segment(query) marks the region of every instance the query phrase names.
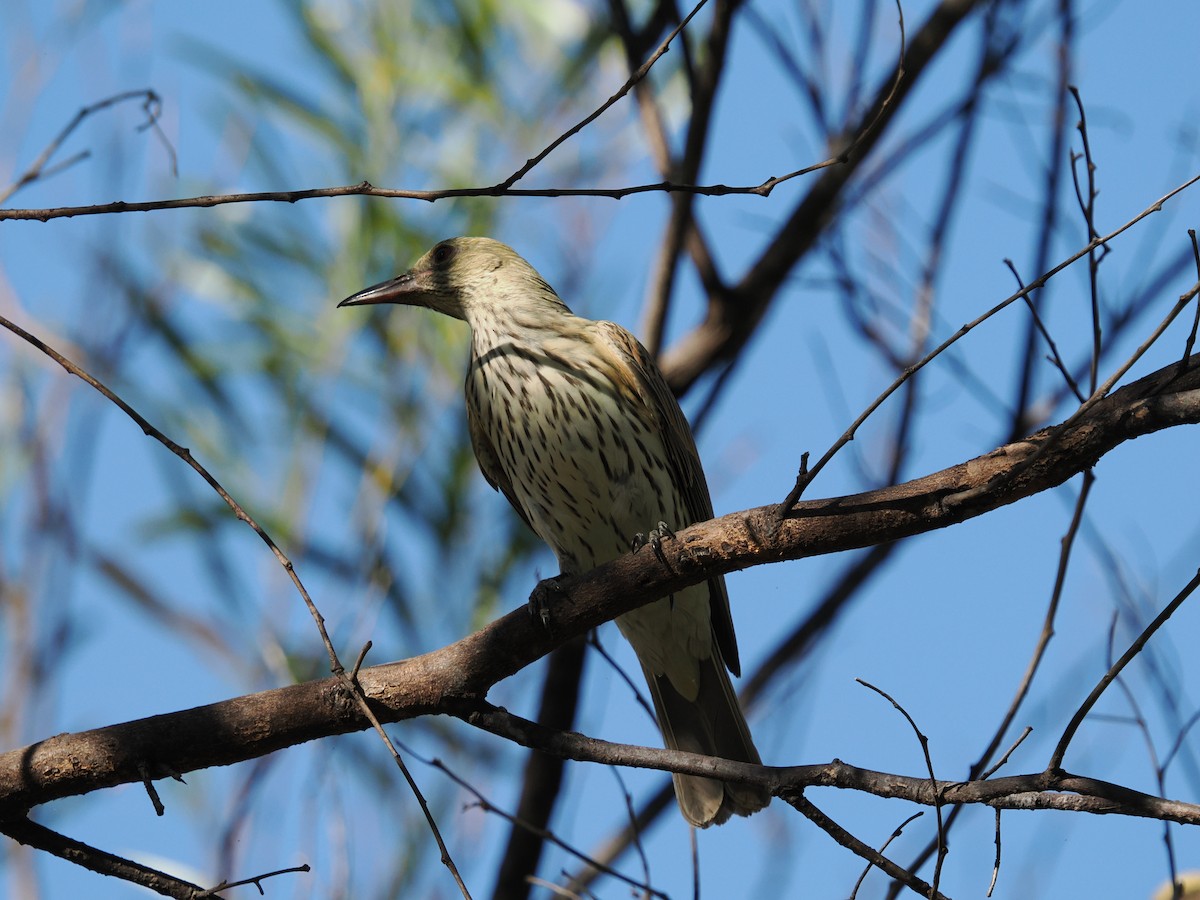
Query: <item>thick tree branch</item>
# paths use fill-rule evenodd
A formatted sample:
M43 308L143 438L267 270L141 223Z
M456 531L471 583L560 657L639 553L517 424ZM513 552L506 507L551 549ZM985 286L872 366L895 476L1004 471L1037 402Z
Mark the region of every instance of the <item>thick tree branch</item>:
M381 722L452 711L464 700L479 700L494 685L577 635L631 609L710 577L750 566L880 544L955 524L1056 486L1089 467L1119 444L1169 427L1200 422L1200 354L1124 386L1080 416L975 459L897 486L845 497L801 502L782 520L775 504L732 514L687 528L661 544L665 567L651 551L631 553L583 575L559 583L567 595L555 606L552 630L545 630L522 608L462 640L426 655L362 671L359 680ZM368 724L335 679L325 679L82 733L61 735L0 755L0 818L13 819L40 803L119 784L238 762L313 739L367 728ZM1055 447L1028 464L1041 447L1053 439Z

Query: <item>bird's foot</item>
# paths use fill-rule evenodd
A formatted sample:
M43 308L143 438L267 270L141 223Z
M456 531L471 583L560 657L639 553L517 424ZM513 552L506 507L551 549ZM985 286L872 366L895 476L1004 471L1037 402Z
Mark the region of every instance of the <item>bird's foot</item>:
M648 535L637 533L631 542L631 552L637 552L644 546L650 545L656 557L665 568L670 568L662 549L662 541L667 538L674 539L676 534L665 522L660 521L654 529L650 531Z
M549 632L551 626L551 606L553 597L565 597L566 593L561 586L561 581L567 576L561 574L540 581L531 592L528 602L528 609L531 616L540 621L543 627Z

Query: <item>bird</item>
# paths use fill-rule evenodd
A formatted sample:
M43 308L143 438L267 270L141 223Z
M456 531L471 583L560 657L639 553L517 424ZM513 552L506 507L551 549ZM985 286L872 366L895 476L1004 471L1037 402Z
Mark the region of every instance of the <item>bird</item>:
M714 516L710 495L689 423L650 354L631 333L615 323L576 316L534 268L508 245L487 237L457 237L438 242L406 272L342 299L338 307L389 304L425 307L468 323L472 335L465 393L469 433L481 473L554 553L563 575L580 574L630 551L632 539L649 530L655 540ZM645 676L666 747L755 765L762 763L729 678L741 670L725 580L718 576L616 618L617 627L633 648ZM771 796L761 787L673 773L675 795L685 820L701 829L766 807Z

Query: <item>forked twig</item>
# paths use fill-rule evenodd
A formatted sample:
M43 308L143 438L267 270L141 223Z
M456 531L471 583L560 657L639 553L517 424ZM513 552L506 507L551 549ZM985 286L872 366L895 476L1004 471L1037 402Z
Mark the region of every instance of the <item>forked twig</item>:
M898 389L930 362L981 324L1001 312L1012 304L1044 286L1050 279L1100 246L1105 245L1147 217L1161 210L1164 204L1200 181L1199 173L1171 190L1123 224L1107 234L1093 239L1088 244L1041 275L1024 288L1015 292L986 311L968 322L915 363L906 368L851 424L809 471L806 479L799 480L779 506L778 515L785 516L807 487L835 455L855 437L858 430ZM1081 415L1088 404L1084 403L1077 412ZM1103 396L1103 391L1097 391L1094 400ZM1195 296L1193 291L1184 296Z
M139 126L139 130L153 129L170 156L172 173L177 175L177 164L175 151L163 133L158 123L161 112L162 101L156 92L150 89L121 92L84 107L61 129L24 173L7 188L0 192L0 204L4 203L25 186L39 180L51 177L88 158L91 151L84 150L55 165L50 165L50 161L71 134L90 116L128 100L142 98L147 120Z
M1132 659L1136 657L1161 626L1166 623L1187 598L1200 587L1200 569L1194 576L1140 634L1098 682L1072 717L1053 752L1047 767L1051 772L1061 769L1064 756L1072 739L1085 718L1111 683L1115 680Z
M176 443L154 426L124 400L85 370L34 335L0 315L0 324L52 359L70 374L78 377L115 405L138 425L146 435L156 440L195 471L226 503L238 519L246 523L266 545L285 570L302 598L317 627L330 661L331 670L355 700L360 711L383 741L419 803L441 852L442 859L452 874L464 897L471 896L451 857L424 797L369 704L360 686L345 672L326 629L324 619L299 577L292 562L263 528L232 497L208 470L194 458L188 449ZM356 672L361 658L355 665Z

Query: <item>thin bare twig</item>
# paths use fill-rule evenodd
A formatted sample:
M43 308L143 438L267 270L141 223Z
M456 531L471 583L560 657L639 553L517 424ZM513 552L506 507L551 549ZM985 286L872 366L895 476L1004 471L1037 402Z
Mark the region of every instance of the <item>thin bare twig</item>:
M876 851L840 826L814 805L801 793L784 797L789 803L811 821L828 834L839 844L847 848L920 896L934 900L946 900L945 896L935 890L932 886Z
M681 184L665 181L614 188L564 188L522 189L507 186L528 171L525 167L505 182L490 186L434 190L381 189L366 181L351 185L289 191L264 191L135 202L119 201L102 204L33 209L0 209L0 220L47 221L51 219L133 212L145 212L183 208L207 208L224 205L257 202L293 203L310 199L349 196L361 196L434 201L465 197L603 197L615 199L650 192L673 193L683 192L707 196L748 195L768 197L777 186L807 174L842 163L879 121L899 86L904 71L901 66L890 91L875 116L842 153L783 175L770 177L757 184L730 185L724 184ZM589 122L607 107L603 107L582 123ZM555 148L555 142L542 155Z
M170 156L172 174L178 175L175 151L158 124L162 105L161 98L151 89L121 92L80 109L67 125L54 137L25 172L6 189L0 192L0 204L5 203L20 190L33 182L51 177L88 158L91 151L82 151L61 162L51 166L50 161L73 132L90 116L128 100L140 98L147 117L138 130L153 129Z
M715 262L693 215L695 194L677 193L671 196L671 212L655 263L649 293L650 301L645 320L648 325L645 336L652 355L657 356L661 351L666 317L675 282L680 255L689 243L707 290L723 290L723 282L717 274ZM739 4L726 0L717 4L709 30L703 65L689 71L691 110L682 155L676 160L668 159L664 177L691 183L697 179L711 133L714 105L726 61L733 18Z
M1072 550L1083 521L1084 511L1095 477L1089 469L1083 473L1083 482L1069 527L1062 539L1054 584L1038 640L1022 678L1005 714L976 766L981 767L997 749L1022 706L1055 632L1055 622L1065 583ZM995 771L994 767L982 776L986 778ZM1030 732L1027 728L1021 739ZM1001 765L1008 754L997 765Z
M429 202L466 197L522 197L526 198L591 197L618 199L645 193L672 193L685 192L705 196L754 195L767 198L778 185L843 161L839 157L832 157L781 176L768 178L757 184L728 185L723 183L701 184L685 184L663 181L612 188L591 188L563 187L536 189L502 188L498 186L424 190L378 188L367 181L351 185L288 191L269 191L200 196L152 201L118 201L96 205L17 209L0 209L0 221L11 220L47 222L52 219L188 208L207 208L233 204L272 202L292 204L308 199L355 196L421 200Z
M1059 37L1056 43L1056 78L1052 95L1051 141L1045 164L1040 217L1035 254L1032 264L1034 272L1044 271L1051 261L1056 236L1062 216L1060 209L1064 168L1062 161L1069 158L1069 131L1067 124L1068 95L1072 77L1072 65L1076 34L1075 14L1072 9L1073 0L1058 0L1056 18L1059 29ZM1016 440L1030 428L1029 413L1037 371L1036 367L1037 331L1042 329L1036 316L1029 321L1022 339L1011 413L1011 426L1007 436L1009 440ZM1034 312L1049 300L1048 290L1027 296L1025 302ZM1087 233L1088 241L1097 236L1092 233ZM1002 6L992 6L989 10L1001 10Z
M651 886L646 882L639 881L588 856L559 837L552 831L526 822L517 816L498 807L473 785L453 771L440 759L434 758L425 761L430 765L440 771L462 788L474 796L481 809L496 814L518 828L526 829L535 834L543 840L551 843L588 865L635 888L645 891L649 895L667 900L667 895Z
M1154 330L1124 363L1115 370L1111 376L1052 433L1035 450L1002 477L1009 479L1017 477L1035 465L1056 446L1060 435L1072 426L1106 396L1165 332L1174 320L1200 292L1200 281L1180 297ZM951 506L977 497L982 486L977 485L959 494L946 497L943 502ZM998 485L991 485L992 490Z
M1007 763L1014 751L1029 737L1033 730L1031 726L1026 727L1005 753L1000 758L995 764L979 775L980 780L986 780Z
M633 805L632 796L626 785L619 768L613 766L610 770L620 787L628 818L628 824L632 832L632 842L643 872L643 881L648 885L651 880L651 876L649 860L643 843L637 815Z
M622 98L647 75L656 62L668 51L671 43L705 5L708 0L700 0L660 44L656 50L627 80L621 88L589 115L555 139L539 153L526 161L524 165L502 182L494 187L501 192L506 191L527 174L559 146L599 117Z
M1182 360L1186 360L1191 354L1196 342L1198 330L1200 330L1200 298L1197 298L1196 310L1192 326L1185 343ZM1195 229L1189 229L1188 233L1191 243L1198 280L1200 280L1200 245L1197 241L1197 234ZM1181 362L1181 371L1185 364Z
M1079 91L1074 85L1068 88L1080 115L1076 127L1080 134L1083 148L1082 155L1072 154L1072 172L1077 200L1087 228L1089 241L1099 236L1095 223L1095 202L1097 195L1095 176L1096 168L1091 151L1087 128L1086 115ZM1102 346L1102 336L1099 303L1098 268L1106 253L1098 252L1099 247L1089 252L1088 276L1093 344L1089 375L1089 387L1094 393L1098 377L1098 369ZM1087 188L1085 192L1081 186L1076 164L1081 157L1085 163Z
M921 369L943 352L981 324L999 313L1018 300L1041 287L1054 276L1087 255L1098 246L1106 244L1152 214L1161 210L1165 203L1200 181L1199 173L1165 194L1125 223L1108 234L1091 240L1088 244L1035 279L1029 286L1014 293L979 316L963 325L953 334L915 363L904 370L854 421L826 452L807 474L807 478L797 483L779 507L779 516L785 516L807 487L835 455L854 438L858 430L869 417L906 382ZM1103 396L1103 391L1098 391L1093 399ZM1086 403L1078 411L1085 411ZM1118 375L1124 375L1124 369Z
M1060 769L1066 752L1072 739L1085 718L1105 691L1132 659L1138 655L1150 639L1196 589L1200 587L1200 569L1193 577L1142 632L1115 664L1110 667L1072 717L1061 737L1050 759L1047 768L1052 771Z
M905 827L912 822L924 815L924 811L919 811L911 815L896 827L886 841L880 847L878 851L881 856L893 840L901 836ZM869 860L866 866L856 882L850 896L850 900L855 900L861 886L875 865L873 860Z
M1002 811L996 808L995 813L994 844L995 850L992 875L987 892L987 897L991 897L998 880L1001 862L1002 841L1001 838L1001 819Z
M643 710L652 722L657 723L652 707L634 680L625 669L621 667L616 660L602 644L596 631L592 631L588 636L588 643L596 651L617 676L629 689L635 701Z
M307 864L289 867L272 871L248 878L237 880L232 882L224 881L210 889L203 891L197 896L197 900L209 897L217 896L219 892L230 888L253 884L259 891L260 895L265 895L262 885L263 880L285 874L304 873L311 871L311 867Z
M1119 676L1114 681L1131 710L1133 724L1142 738L1154 773L1159 796L1166 797L1165 771L1159 757L1149 723L1134 692L1123 677ZM1163 841L1167 858L1169 881L1174 884L1178 872L1177 857L1170 823L1162 822ZM1115 627L1109 631L1108 660L1111 666L1114 647Z
M945 827L942 811L941 795L937 788L937 781L932 762L928 740L911 716L893 697L881 689L860 678L855 678L856 682L873 691L889 701L896 710L905 718L917 738L922 750L930 783L934 788L934 809L936 818L937 838L937 856L932 884L927 896L936 895L944 860L948 849L945 839Z
M1034 325L1045 341L1050 352L1050 360L1061 373L1068 388L1075 396L1080 403L1084 402L1085 398L1058 351L1057 345L1051 336L1030 296L1026 294L1024 298L1027 309L1030 311ZM1009 258L1005 258L1004 263L1012 273L1020 289L1025 290L1024 283L1013 261ZM1018 409L1013 411L1018 418L1022 415L1022 411Z
M182 460L212 488L230 508L238 519L248 525L266 545L289 576L317 624L333 670L341 668L336 653L324 625L324 620L297 574L292 563L269 535L228 493L209 471L193 457L188 448L179 445L154 426L124 400L82 368L34 335L0 315L0 324L56 362L66 371L87 383L135 422L147 436L157 441Z
M331 670L348 692L388 749L417 800L441 852L443 861L451 873L464 897L470 898L469 892L451 857L425 798L371 708L360 686L345 672L326 629L324 619L295 570L294 565L265 530L231 496L209 471L193 457L189 450L173 441L153 425L124 400L82 368L34 335L0 315L0 324L52 359L70 374L78 377L97 391L133 420L146 435L156 440L195 471L226 503L238 519L246 523L266 545L287 573L304 602L317 627L330 661Z

